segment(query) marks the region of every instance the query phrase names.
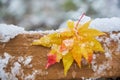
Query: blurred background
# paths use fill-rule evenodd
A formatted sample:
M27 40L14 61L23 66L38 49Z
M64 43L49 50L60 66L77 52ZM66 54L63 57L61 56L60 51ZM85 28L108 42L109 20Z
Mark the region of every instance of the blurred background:
M77 20L82 13L85 12L87 16L89 16L94 19L94 18L111 17L120 17L120 0L0 0L0 23L12 24L23 27L27 30L47 30L60 28L58 27L64 22L69 19L76 20Z

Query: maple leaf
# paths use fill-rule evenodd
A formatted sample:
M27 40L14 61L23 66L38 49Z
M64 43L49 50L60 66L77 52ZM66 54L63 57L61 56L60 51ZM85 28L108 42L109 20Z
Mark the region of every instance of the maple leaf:
M61 47L60 45L60 50L61 52L66 51L72 48L74 41L73 39L65 39L67 40L63 40Z
M46 69L50 66L58 62L60 62L61 58L62 60L62 54L57 50L59 50L59 46L57 45L53 45L49 54L48 55L48 59L46 67Z
M78 31L79 35L89 37L94 37L102 35L105 35L105 33L101 32L98 30L90 28L89 27L91 21L89 21L87 22L81 26L79 27Z
M64 73L66 77L68 71L74 60L71 53L67 53L69 54L64 55L62 61L63 61L64 69Z
M73 30L74 26L74 21L71 20L67 21L67 23L68 29Z
M60 62L61 58L62 60L62 55L60 51L60 46L55 44L54 44L51 49L50 53L48 54L52 53L50 54L55 54L56 56L56 62Z
M47 68L52 65L58 62L60 62L61 59L63 61L64 69L64 74L67 75L67 73L74 60L75 60L75 61L80 68L81 68L81 63L83 57L89 64L90 64L92 60L93 54L95 52L104 52L104 48L103 50L102 46L99 41L96 40L95 37L103 35L105 35L106 34L95 29L89 28L89 26L91 22L92 21L89 21L84 24L80 24L79 25L80 19L77 23L71 20L70 19L67 23L67 27L68 26L63 32L57 32L50 34L46 35L38 40L35 41L31 44L36 45L41 45L47 47L51 47L51 50L49 54L48 52L48 61L46 67Z
M49 54L48 57L48 61L46 67L46 69L50 66L56 63L57 62L57 58L55 54Z
M46 47L50 47L54 44L61 44L62 40L60 37L60 34L58 33L52 33L54 34L50 34L46 35L38 40L33 41L32 45L41 45Z
M76 43L74 43L74 46L71 51L72 55L74 59L77 63L80 68L81 66L81 59L82 61L81 49L79 44L76 40Z

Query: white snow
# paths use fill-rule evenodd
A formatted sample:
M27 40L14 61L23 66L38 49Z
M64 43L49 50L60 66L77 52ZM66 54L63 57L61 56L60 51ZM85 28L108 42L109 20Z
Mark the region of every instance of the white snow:
M84 23L91 20L91 17L85 16L84 15L80 22L81 24L85 24ZM74 19L78 19L78 21L81 16L79 16Z
M23 63L25 66L29 64L30 64L30 63L32 60L32 56L27 56L29 57L25 57L25 61Z
M18 57L18 62L20 62L20 63L24 61L24 58L21 56Z
M90 25L90 28L94 28L101 31L108 32L116 31L120 31L120 18L112 17L114 18L98 18L92 21Z
M35 70L31 73L33 74L28 74L30 75L26 76L24 80L35 80L35 77L38 72L39 71Z
M110 43L112 39L111 38L107 38L106 36L105 40L103 40L106 44L108 46L110 46ZM106 47L107 46L105 46L105 47Z
M27 31L24 33L29 34L36 34L34 33L43 34L50 34L56 32L60 32L60 30L48 30L44 31L40 30L38 31Z
M110 33L110 38L114 40L115 41L119 41L120 37L119 35L120 33L116 34Z
M106 69L110 67L110 64L107 62L103 62L103 64L99 65L97 70L97 74L101 74L101 72L104 76L103 72L104 74L105 70L108 70Z
M2 24L0 24L0 42L7 42L11 39L13 38L19 34L25 33L26 34L40 33L41 34L49 34L55 32L62 32L64 29L61 28L57 30L53 30L43 31L25 31L24 28L12 25ZM109 32L116 31L120 31L120 18L116 18L114 17L112 18L99 18L92 21L90 25L90 28L94 28L100 30L100 31ZM86 16L85 15L81 21L81 25L82 24L90 20L91 20L91 18ZM66 22L62 24L61 27L65 28L66 26L67 28ZM116 36L115 35L111 35L111 38L116 38Z
M48 75L47 74L45 71L41 72L40 70L36 69L33 70L32 68L31 71L32 73L25 74L24 69L25 68L29 68L26 66L30 66L33 64L29 63L32 61L32 56L21 57L23 56L17 57L9 55L10 54L5 52L3 56L4 57L0 56L0 80L19 80L17 76L18 76L23 80L35 80L35 78L38 73L42 74L45 73L44 75ZM6 70L4 70L8 67L7 66L10 62L12 65L10 67L10 71L6 72ZM11 63L11 61L14 61L15 59L16 61ZM21 66L24 65L24 68Z
M98 65L96 63L96 56L97 55L93 54L93 59L91 63L92 70L95 72L97 69Z
M5 72L4 67L5 69L9 61L12 57L12 56L5 52L4 54L4 58L0 56L0 76L1 80L8 80L9 78L8 79L8 74Z
M109 32L109 37L103 37L105 36L101 37L97 37L96 39L101 42L104 42L103 46L105 50L105 57L108 58L112 59L112 52L114 51L115 54L119 54L120 50L120 33L117 33ZM108 46L111 46L113 44L110 42L115 42L113 43L117 44L115 48L116 49L111 51ZM113 47L113 49L114 49L114 48Z
M97 68L99 66L93 63L92 64L92 69L94 72L97 71Z
M113 51L109 51L111 50L107 47L111 45L111 40L113 39L106 37L100 37L102 38L97 38L98 42L99 41L102 40L100 41L105 43L103 43L103 47L105 51L105 57L108 58L112 59L112 56L110 56L112 52ZM99 40L99 39L100 39L101 40Z
M17 62L16 61L13 65L13 67L11 67L11 75L10 73L11 77L11 80L14 79L15 80L19 80L17 79L19 78L15 77L21 73L20 69L21 71L21 64Z
M120 31L120 18L114 17L112 18L99 18L92 20L91 25L90 23L90 28L92 28L105 32L119 31ZM92 19L86 16L84 17L83 18L80 23L83 24L88 21ZM64 24L61 24L59 28L63 28L67 27L66 22L62 23Z
M112 57L111 53L107 52L105 54L106 59L107 58L112 58Z
M81 19L80 23L83 24L88 21L92 19L91 18L87 16L85 16ZM59 28L63 28L67 27L67 24L66 23L67 21L64 22L59 26ZM77 19L82 16L78 16L76 17L75 18L76 19ZM76 21L75 21L76 23L78 22ZM74 19L74 18L73 18L73 19Z
M110 63L112 60L112 55L115 54L119 54L120 50L120 35L119 37L120 33L116 33L110 32L109 35L111 36L107 37L102 36L104 37L98 37L97 40L101 42L103 42L103 44L102 44L105 51L105 54L104 54L107 60L108 61L104 61L103 63L96 65L97 62L94 60L96 58L93 57L93 60L91 64L92 64L92 70L95 71L95 75L102 75L106 74L106 70L109 70L111 67L111 63ZM115 48L111 49L108 47L114 44L111 43L114 42L118 45L115 46Z
M23 33L24 32L24 28L18 27L13 25L1 24L0 25L0 42L7 42L11 39L18 35L19 34Z

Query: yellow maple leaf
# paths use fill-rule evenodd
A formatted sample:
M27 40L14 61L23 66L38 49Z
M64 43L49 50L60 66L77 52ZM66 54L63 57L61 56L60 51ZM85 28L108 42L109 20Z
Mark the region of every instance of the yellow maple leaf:
M38 40L35 41L31 44L36 45L41 45L47 47L51 47L51 50L49 54L48 59L47 68L52 65L56 63L56 62L60 62L61 59L63 61L64 69L64 74L67 75L67 73L74 60L75 60L75 61L81 69L81 64L82 58L86 58L84 59L90 64L92 60L93 53L96 52L101 51L99 52L104 52L104 50L101 45L100 42L95 39L96 36L105 35L105 33L98 31L99 30L89 28L90 22L92 21L89 21L82 25L77 23L77 26L75 25L76 23L73 21L68 21L67 24L68 27L62 32L57 32L50 34L46 35Z
M66 77L68 71L74 60L71 53L67 53L69 54L64 55L62 61L63 61L64 69L64 73Z
M94 39L94 46L92 47L93 51L100 52L98 51L103 52L104 52L104 48L103 50L102 46L99 41L98 41Z
M79 45L78 41L75 40L75 42L71 51L69 52L71 52L74 59L77 63L80 68L81 66L81 62L82 58L80 45Z
M78 26L78 32L80 32L80 31L88 29L89 26L91 22L91 20L87 22L80 26Z
M60 34L56 32L51 34L46 35L38 40L33 41L32 45L41 45L46 47L50 47L54 44L56 44L60 45L62 41L61 37L60 39Z
M74 26L74 21L70 20L68 22L67 20L67 25L70 30L73 30Z

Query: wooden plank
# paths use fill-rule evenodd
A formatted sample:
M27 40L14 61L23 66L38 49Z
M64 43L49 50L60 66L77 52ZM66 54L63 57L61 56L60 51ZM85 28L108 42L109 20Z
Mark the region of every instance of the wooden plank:
M10 73L11 72L11 68L16 61L18 62L18 58L21 56L23 57L32 56L32 61L29 63L33 65L31 66L26 66L22 63L19 62L21 66L22 71L23 70L22 74L17 75L17 78L21 80L25 78L25 75L32 74L32 72L36 70L37 71L35 76L35 80L41 80L46 79L44 80L51 79L71 79L76 78L74 79L79 79L82 77L88 78L91 77L95 78L98 77L119 77L120 75L120 52L115 50L120 46L117 45L120 45L119 41L114 41L116 40L112 39L109 38L109 33L108 36L104 36L100 37L103 39L101 42L103 46L104 47L106 43L107 48L111 54L111 57L109 53L108 56L104 54L97 53L95 54L96 58L93 60L94 66L92 65L85 65L84 63L81 69L74 63L68 72L67 76L64 76L63 69L62 61L61 63L58 63L52 66L46 70L45 67L45 66L47 62L47 53L48 53L50 49L45 47L39 46L32 46L31 44L33 40L38 39L42 36L39 34L23 34L19 35L13 39L6 43L0 43L0 55L3 56L5 51L6 52L8 53L12 56L14 56L14 58L12 58L8 63L6 68L5 66L5 71ZM110 42L109 41L109 46L107 45L108 43L106 39L110 39ZM118 34L119 32L115 33L113 34ZM92 68L92 67L94 67L94 72ZM23 72L24 73L24 77L20 77L23 76Z

